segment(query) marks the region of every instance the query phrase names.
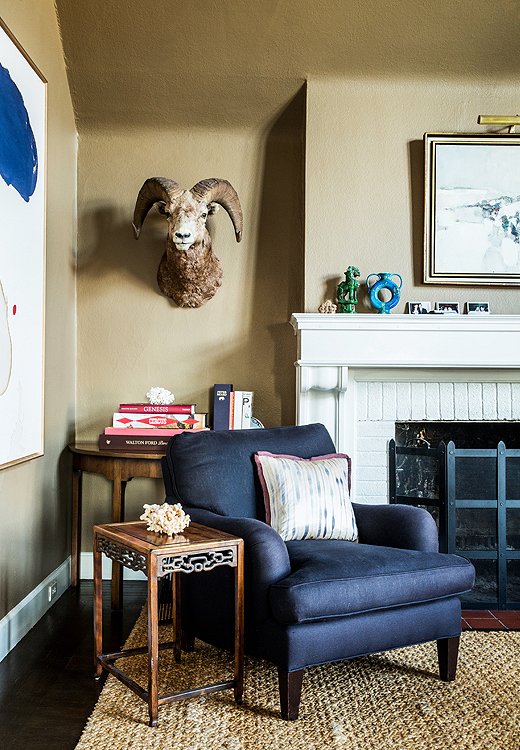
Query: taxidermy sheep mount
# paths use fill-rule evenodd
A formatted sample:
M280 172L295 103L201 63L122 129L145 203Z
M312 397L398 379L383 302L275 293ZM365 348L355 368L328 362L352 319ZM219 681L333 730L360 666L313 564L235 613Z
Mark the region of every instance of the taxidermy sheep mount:
M189 190L184 190L174 180L161 177L154 177L146 180L139 192L135 206L133 224L135 238L138 239L142 225L151 207L157 203L159 211L167 218L168 228L166 249L159 266L157 277L159 288L164 295L170 298L180 307L199 307L213 297L223 281L220 262L212 250L211 238L206 227L207 216L216 212L218 203L226 210L233 224L237 243L241 240L243 218L239 199L235 190L227 180L215 178L201 180Z

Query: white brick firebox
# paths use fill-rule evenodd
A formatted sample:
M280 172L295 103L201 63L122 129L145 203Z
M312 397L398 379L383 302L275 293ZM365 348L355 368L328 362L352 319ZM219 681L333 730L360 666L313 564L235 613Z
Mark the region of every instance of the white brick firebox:
M379 503L388 501L388 441L395 436L395 423L403 421L476 421L481 422L520 421L520 316L362 315L334 314L292 314L291 321L298 338L296 397L298 425L321 421L326 425L339 451L348 453L353 458L353 496L358 502Z

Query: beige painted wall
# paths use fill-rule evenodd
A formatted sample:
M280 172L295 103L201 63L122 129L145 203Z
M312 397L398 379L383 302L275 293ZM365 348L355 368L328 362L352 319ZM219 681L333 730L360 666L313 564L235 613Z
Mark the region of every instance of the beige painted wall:
M236 388L255 390L254 412L268 427L294 421L294 339L287 323L290 313L302 305L303 171L303 125L305 106L303 90L275 121L254 129L86 129L80 130L79 167L78 350L78 438L96 440L121 401L143 401L150 386L159 385L174 391L178 403L195 402L201 412L210 410L212 389L214 382L232 382ZM156 281L157 267L165 246L166 230L165 219L152 210L136 243L130 227L136 196L144 180L152 176L169 176L188 188L204 177L222 177L230 180L240 195L244 216L243 241L237 245L230 219L222 208L211 221L212 242L223 267L224 283L213 299L198 309L180 309L159 293ZM88 550L92 523L110 520L110 484L100 477L84 476L83 549ZM127 518L137 518L144 503L164 498L162 483L136 478L127 488Z
M520 292L514 288L466 287L422 285L422 244L424 175L422 137L424 132L443 131L479 132L476 122L478 114L512 113L517 111L518 84L505 82L490 83L434 79L327 79L309 80L306 165L306 238L305 311L316 311L322 299L334 296L337 284L349 264L360 267L362 279L372 272L400 272L404 280L401 302L395 311L403 313L405 300L490 300L493 313L520 313ZM365 304L359 311L369 311Z
M70 461L62 451L73 436L75 415L75 325L76 165L76 131L53 0L26 0L19 2L0 0L0 15L48 80L47 219L46 365L45 370L45 456L0 471L0 498L2 502L2 520L0 524L0 618L20 601L68 556Z
M268 426L294 421L294 361L297 351L288 321L291 311L314 311L325 297L332 297L347 265L358 264L363 274L385 270L402 273L405 282L401 312L407 299L489 300L495 313L519 312L518 293L515 289L464 288L422 285L423 135L424 131L475 130L478 113L514 111L513 85L434 80L319 78L311 81L274 123L241 129L87 128L80 130L79 202L80 238L78 289L78 438L95 440L121 400L142 399L151 384L172 388L179 401L195 401L203 412L210 407L210 385L231 380L237 388L253 387L256 394L255 414ZM155 277L165 240L164 219L150 215L138 243L132 238L130 221L137 192L144 179L157 174L172 177L187 187L206 176L228 177L240 193L245 215L244 240L236 245L230 221L222 210L213 221L214 245L224 267L224 283L214 299L198 310L180 310L158 293ZM102 478L85 477L84 550L88 549L92 523L109 519L110 488ZM127 518L136 517L143 502L162 498L162 483L136 479L127 490ZM362 296L360 311L369 311Z

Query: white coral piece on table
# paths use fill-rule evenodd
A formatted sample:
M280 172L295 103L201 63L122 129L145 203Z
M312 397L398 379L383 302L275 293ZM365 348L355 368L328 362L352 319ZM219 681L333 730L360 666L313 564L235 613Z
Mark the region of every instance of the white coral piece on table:
M178 503L172 505L166 502L161 505L155 504L144 504L143 507L145 511L139 519L147 522L147 530L153 532L164 533L171 537L182 532L189 525L191 520L189 515L184 512L181 505Z
M153 387L145 394L151 404L162 405L168 405L172 404L175 400L174 394L170 391L164 388L160 387Z

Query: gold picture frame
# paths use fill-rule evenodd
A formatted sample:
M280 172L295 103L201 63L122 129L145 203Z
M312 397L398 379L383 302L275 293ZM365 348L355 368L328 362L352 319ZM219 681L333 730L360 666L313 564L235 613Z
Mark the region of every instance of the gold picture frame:
M497 133L476 134L454 133L424 133L425 161L424 268L424 282L431 284L499 286L520 286L520 135Z

